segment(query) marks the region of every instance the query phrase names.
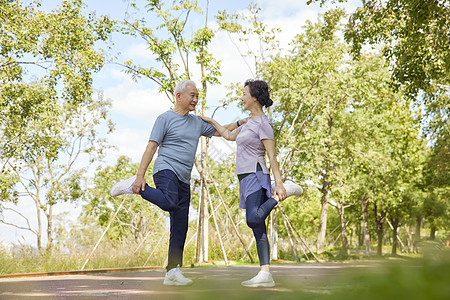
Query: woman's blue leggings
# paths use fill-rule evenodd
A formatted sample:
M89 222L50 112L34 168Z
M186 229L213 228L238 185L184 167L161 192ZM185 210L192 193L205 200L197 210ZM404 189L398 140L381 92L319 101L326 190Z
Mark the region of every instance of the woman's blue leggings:
M265 189L260 189L260 190L249 195L246 199L246 218L247 224L253 231L255 237L257 249L260 265L266 265L270 263L270 249L266 229L265 220L272 210L278 203L275 199L267 197Z

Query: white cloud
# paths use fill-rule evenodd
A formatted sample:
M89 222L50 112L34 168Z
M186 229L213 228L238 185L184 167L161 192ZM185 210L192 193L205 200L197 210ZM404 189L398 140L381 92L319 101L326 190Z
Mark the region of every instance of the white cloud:
M123 155L131 158L133 162L139 162L147 144L149 136L150 138L151 127L148 127L140 129L132 129L125 126L118 125L113 135L109 139L110 144L115 145L118 149L114 151L109 151L109 157L113 160L112 165L116 162L117 158Z
M130 58L134 60L154 60L154 56L145 43L141 43L137 44L133 44L128 47L125 51L124 53L124 57L126 57Z
M133 81L130 76L122 72L117 71L112 73L112 76L121 77L122 79L121 83L115 86L105 89L104 92L105 97L111 99L112 103L112 112L118 115L119 119L123 117L134 121L138 123L142 122L143 124L152 125L157 116L171 107L171 103L165 95L159 93L157 88L149 84L150 88L145 86L144 79L137 82Z
M261 0L259 5L262 9L262 13L265 19L274 19L289 18L298 13L304 10L311 9L316 10L316 15L319 10L319 5L315 3L308 5L307 6L306 1L292 0Z

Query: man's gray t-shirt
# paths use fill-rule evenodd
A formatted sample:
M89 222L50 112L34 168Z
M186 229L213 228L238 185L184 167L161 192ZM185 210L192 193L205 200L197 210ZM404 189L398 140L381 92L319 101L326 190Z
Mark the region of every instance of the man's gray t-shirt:
M169 110L158 116L153 127L150 137L150 141L155 141L159 144L158 156L155 161L153 168L153 174L165 169L172 170L180 181L189 184L191 173L200 136L205 136L210 138L216 131L212 125L204 121L197 116L192 114L182 115L176 113L171 110Z

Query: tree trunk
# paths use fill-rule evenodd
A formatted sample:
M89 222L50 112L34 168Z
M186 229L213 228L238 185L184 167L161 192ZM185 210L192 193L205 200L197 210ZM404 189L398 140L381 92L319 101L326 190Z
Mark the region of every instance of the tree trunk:
M416 218L416 224L415 237L418 242L420 240L421 232L421 225L422 217L421 215L417 215Z
M196 262L204 262L208 261L208 221L207 198L206 200L207 195L206 188L207 190L206 179L206 159L207 151L206 142L206 138L202 137L201 140L201 161L202 169L200 173L201 181L201 190L199 206L199 210L197 234L197 243Z
M370 256L370 238L369 229L368 210L368 198L365 194L361 200L361 203L363 219L363 238L365 246L365 252L366 256Z
M324 170L322 174L323 178L322 187L320 190L322 194L321 201L321 212L319 221L319 225L317 241L317 252L321 254L324 250L326 233L327 223L328 199L327 201L330 186L329 177L329 172L331 168L330 164L329 155L331 151L331 142L329 139L325 144L326 151L325 156L325 166ZM331 135L333 124L333 116L329 114L327 124L328 122L328 136L331 137Z
M406 231L407 233L407 247L409 250L410 251L414 253L415 252L414 245L414 238L413 233L414 233L412 224L410 225Z
M432 225L430 231L430 238L431 240L435 240L435 234L437 229L435 225Z
M360 247L364 245L364 237L362 227L359 223L356 228L356 233L358 240L358 247Z
M398 228L399 222L398 218L393 218L392 217L391 222L393 229L393 235L392 240L393 238L392 250L391 254L393 255L397 255L397 251L398 243L397 238L398 232Z
M199 221L197 240L197 253L196 262L204 262L208 261L208 246L209 242L208 217L207 192L206 193L207 185L207 155L208 145L207 141L205 137L201 137L201 169L200 173L201 185L201 194L199 206ZM206 97L207 91L206 72L204 59L203 52L203 46L200 55L200 61L202 77L202 83L203 95ZM202 100L202 109L201 111L202 115L206 115L206 98L204 98ZM205 28L207 24L207 20L206 19Z
M342 248L342 253L346 256L348 256L348 243L346 229L346 224L344 212L345 210L344 206L342 202L338 202L337 205L337 207L340 219L341 234Z
M380 215L378 215L378 208L376 203L374 203L374 208L375 222L378 240L377 251L377 255L382 256L383 237L384 229L384 218L386 214L383 210L381 206L380 211Z
M324 250L326 233L327 222L328 202L327 200L328 196L328 192L329 182L327 181L328 177L327 173L324 176L323 183L321 191L322 192L321 203L321 211L320 215L318 232L317 243L317 253L321 254Z
M354 237L355 230L354 227L350 227L350 232L349 245L350 249L353 245Z
M47 215L47 245L46 249L48 252L52 250L53 242L52 234L53 224L53 205L51 202L49 205L49 210Z
M37 247L39 251L40 253L42 249L42 224L41 220L40 207L38 199L34 199L36 207L37 219L38 224L37 235ZM39 197L39 195L35 196L38 197Z
M416 218L416 225L415 234L413 242L413 250L417 252L418 244L420 242L421 236L421 229L422 217L421 215L417 215Z

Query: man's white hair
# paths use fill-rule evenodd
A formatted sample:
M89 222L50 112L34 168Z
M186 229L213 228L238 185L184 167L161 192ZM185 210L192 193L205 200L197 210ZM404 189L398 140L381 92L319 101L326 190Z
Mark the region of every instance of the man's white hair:
M186 90L187 86L188 85L193 85L191 86L196 87L196 85L194 81L190 80L181 80L180 83L179 81L175 87L174 92L175 95L179 93L182 93Z

